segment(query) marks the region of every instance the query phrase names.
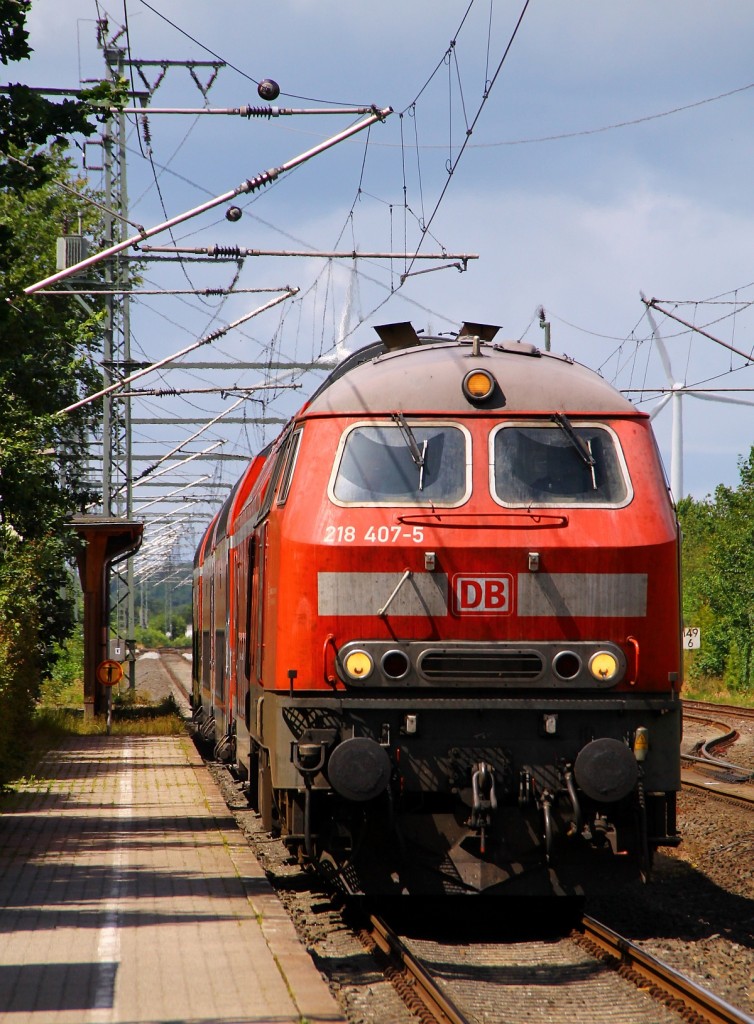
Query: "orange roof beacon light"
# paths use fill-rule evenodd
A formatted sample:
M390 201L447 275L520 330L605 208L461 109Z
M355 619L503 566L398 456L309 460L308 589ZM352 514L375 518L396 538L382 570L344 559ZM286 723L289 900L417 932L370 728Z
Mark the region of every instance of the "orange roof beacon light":
M462 383L462 389L465 396L470 402L479 403L486 401L493 393L495 386L495 381L492 375L488 371L480 369L475 369L466 374Z

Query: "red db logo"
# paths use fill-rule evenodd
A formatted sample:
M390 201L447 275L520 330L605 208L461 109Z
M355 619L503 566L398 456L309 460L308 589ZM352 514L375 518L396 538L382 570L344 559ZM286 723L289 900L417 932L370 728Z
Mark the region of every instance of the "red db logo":
M497 614L509 614L512 610L512 597L513 577L507 574L500 576L455 576L453 581L454 609L456 614L474 613Z

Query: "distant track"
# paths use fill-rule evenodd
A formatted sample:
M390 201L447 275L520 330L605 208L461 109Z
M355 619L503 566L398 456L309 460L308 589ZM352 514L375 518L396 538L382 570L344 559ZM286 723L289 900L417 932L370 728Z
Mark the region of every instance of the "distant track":
M695 711L716 714L730 714L745 719L754 719L754 708L742 707L711 702L683 699L684 710Z
M683 785L732 802L747 805L754 803L754 789L749 785L754 779L754 770L729 761L720 756L735 740L739 734L731 720L754 719L754 709L699 701L684 701L684 718L688 721L706 722L717 727L721 734L706 741L695 754L681 754L681 759L692 767L683 772ZM698 779L693 777L694 771L698 773Z
M191 694L175 672L170 664L170 660L166 655L174 655L183 656L183 651L172 648L157 648L160 655L161 662L172 683L179 690L186 700L190 702Z

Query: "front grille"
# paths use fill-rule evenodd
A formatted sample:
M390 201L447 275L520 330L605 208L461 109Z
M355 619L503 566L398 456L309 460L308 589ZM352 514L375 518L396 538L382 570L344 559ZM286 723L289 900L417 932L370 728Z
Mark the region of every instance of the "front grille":
M465 682L501 681L524 682L535 680L543 673L544 665L542 657L534 651L515 651L490 648L488 649L462 649L431 651L426 653L421 659L419 668L422 675L427 679L433 681L463 680Z

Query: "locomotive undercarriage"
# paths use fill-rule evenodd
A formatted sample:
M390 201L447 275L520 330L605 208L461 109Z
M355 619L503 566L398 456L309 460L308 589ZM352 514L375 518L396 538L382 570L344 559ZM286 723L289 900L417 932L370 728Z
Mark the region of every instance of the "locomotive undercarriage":
M680 741L680 705L676 699L635 697L559 698L452 696L410 701L371 697L292 696L266 693L256 716L261 729L251 746L250 791L267 827L277 829L300 860L317 868L347 892L575 893L615 884L616 871L647 877L656 847L677 844L674 795L679 786L676 752Z

